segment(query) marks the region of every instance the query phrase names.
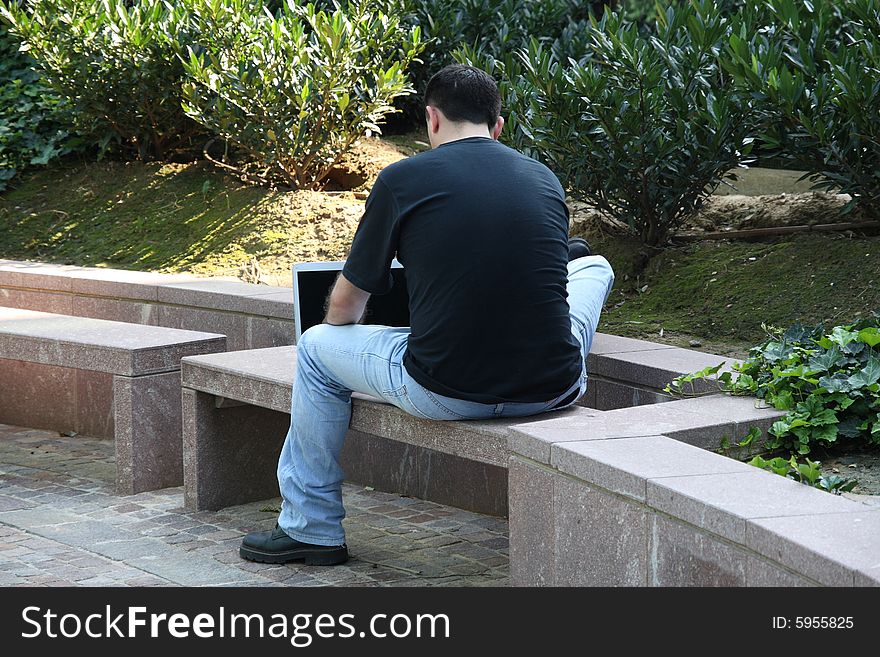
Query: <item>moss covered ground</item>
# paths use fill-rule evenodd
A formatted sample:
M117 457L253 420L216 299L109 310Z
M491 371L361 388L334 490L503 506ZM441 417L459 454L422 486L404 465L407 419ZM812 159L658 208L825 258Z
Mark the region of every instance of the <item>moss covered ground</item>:
M0 257L14 259L165 272L187 272L208 276L238 276L244 271L258 270L260 282L285 284L292 260L344 258L364 202L352 193L326 195L308 191L287 193L246 185L204 163L187 164L103 163L68 168L61 167L33 174L0 199Z
M766 337L762 324L786 328L795 322L833 326L880 308L880 238L834 233L795 235L768 242L706 241L670 249L653 259L641 278L629 277L637 245L629 240L588 235L598 251L606 254L619 275L600 325L601 331L697 348L715 353L740 355Z
M38 260L62 263L160 271L176 271L202 268L210 274L212 264L224 270L229 263L245 258L245 245L259 239L260 227L253 224L254 209L272 200L272 193L262 189L240 185L206 165L119 163L107 163L60 167L32 174L0 200L0 251L5 258Z

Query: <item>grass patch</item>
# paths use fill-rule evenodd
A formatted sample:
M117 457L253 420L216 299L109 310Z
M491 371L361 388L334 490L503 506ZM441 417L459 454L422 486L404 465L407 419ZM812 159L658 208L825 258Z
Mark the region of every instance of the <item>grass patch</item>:
M271 199L272 192L242 185L203 165L120 163L111 162L43 171L32 175L0 201L0 249L5 257L74 264L85 264L157 271L178 271L210 263L220 263L245 257L240 243L249 238L253 227L250 220L254 207Z
M5 258L165 272L185 271L205 275L235 275L255 258L266 271L287 279L291 260L323 255L326 259L343 257L362 205L358 200L306 192L284 193L244 184L205 163L177 164L108 162L49 169L34 173L0 199L0 254Z
M691 340L699 339L701 349L723 353L742 353L765 338L762 323L785 328L797 321L809 324L824 322L830 326L846 322L880 307L880 237L856 238L828 234L795 236L770 243L706 242L670 249L651 262L643 278L623 280L619 277L600 325L601 331L688 346ZM609 259L617 272L627 272L631 262L628 242L607 238L599 239L599 251L608 244Z

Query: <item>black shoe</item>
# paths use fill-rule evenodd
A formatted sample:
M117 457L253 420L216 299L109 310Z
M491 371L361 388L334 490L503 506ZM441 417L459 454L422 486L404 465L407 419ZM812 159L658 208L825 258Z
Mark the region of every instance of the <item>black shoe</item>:
M240 550L240 556L247 560L265 563L285 563L304 559L306 565L336 565L346 562L349 557L346 544L338 546L325 546L303 543L289 537L277 524L273 531L251 532L244 537Z
M592 255L592 250L588 242L584 239L580 237L570 238L568 243L569 247L569 262L570 262L576 259Z

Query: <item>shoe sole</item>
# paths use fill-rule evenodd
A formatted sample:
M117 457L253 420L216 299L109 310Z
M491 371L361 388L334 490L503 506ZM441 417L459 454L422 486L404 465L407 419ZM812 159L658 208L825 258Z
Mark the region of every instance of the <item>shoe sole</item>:
M241 557L247 560L263 563L287 563L295 561L304 561L306 565L337 565L346 562L349 558L347 548L341 548L333 550L323 550L301 549L278 553L264 552L250 548L240 547L239 553Z

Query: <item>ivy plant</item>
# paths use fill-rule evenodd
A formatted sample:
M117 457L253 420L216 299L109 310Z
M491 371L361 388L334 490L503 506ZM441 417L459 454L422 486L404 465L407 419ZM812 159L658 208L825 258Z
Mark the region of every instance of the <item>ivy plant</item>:
M769 338L751 350L746 360L719 374L723 364L677 378L666 388L667 392L681 395L694 394L696 380L712 378L722 390L737 395L752 395L787 414L771 426L765 446L769 449L784 449L796 454L807 455L815 447L880 446L880 313L875 312L850 324L836 326L827 332L823 326L808 327L798 323L786 330L767 328Z
M838 494L851 491L859 483L854 479L849 479L836 475L823 476L820 469L821 463L806 458L802 464L796 456L792 454L790 458L777 457L767 460L760 456L753 457L748 463L754 466L797 481L804 484L830 492Z

